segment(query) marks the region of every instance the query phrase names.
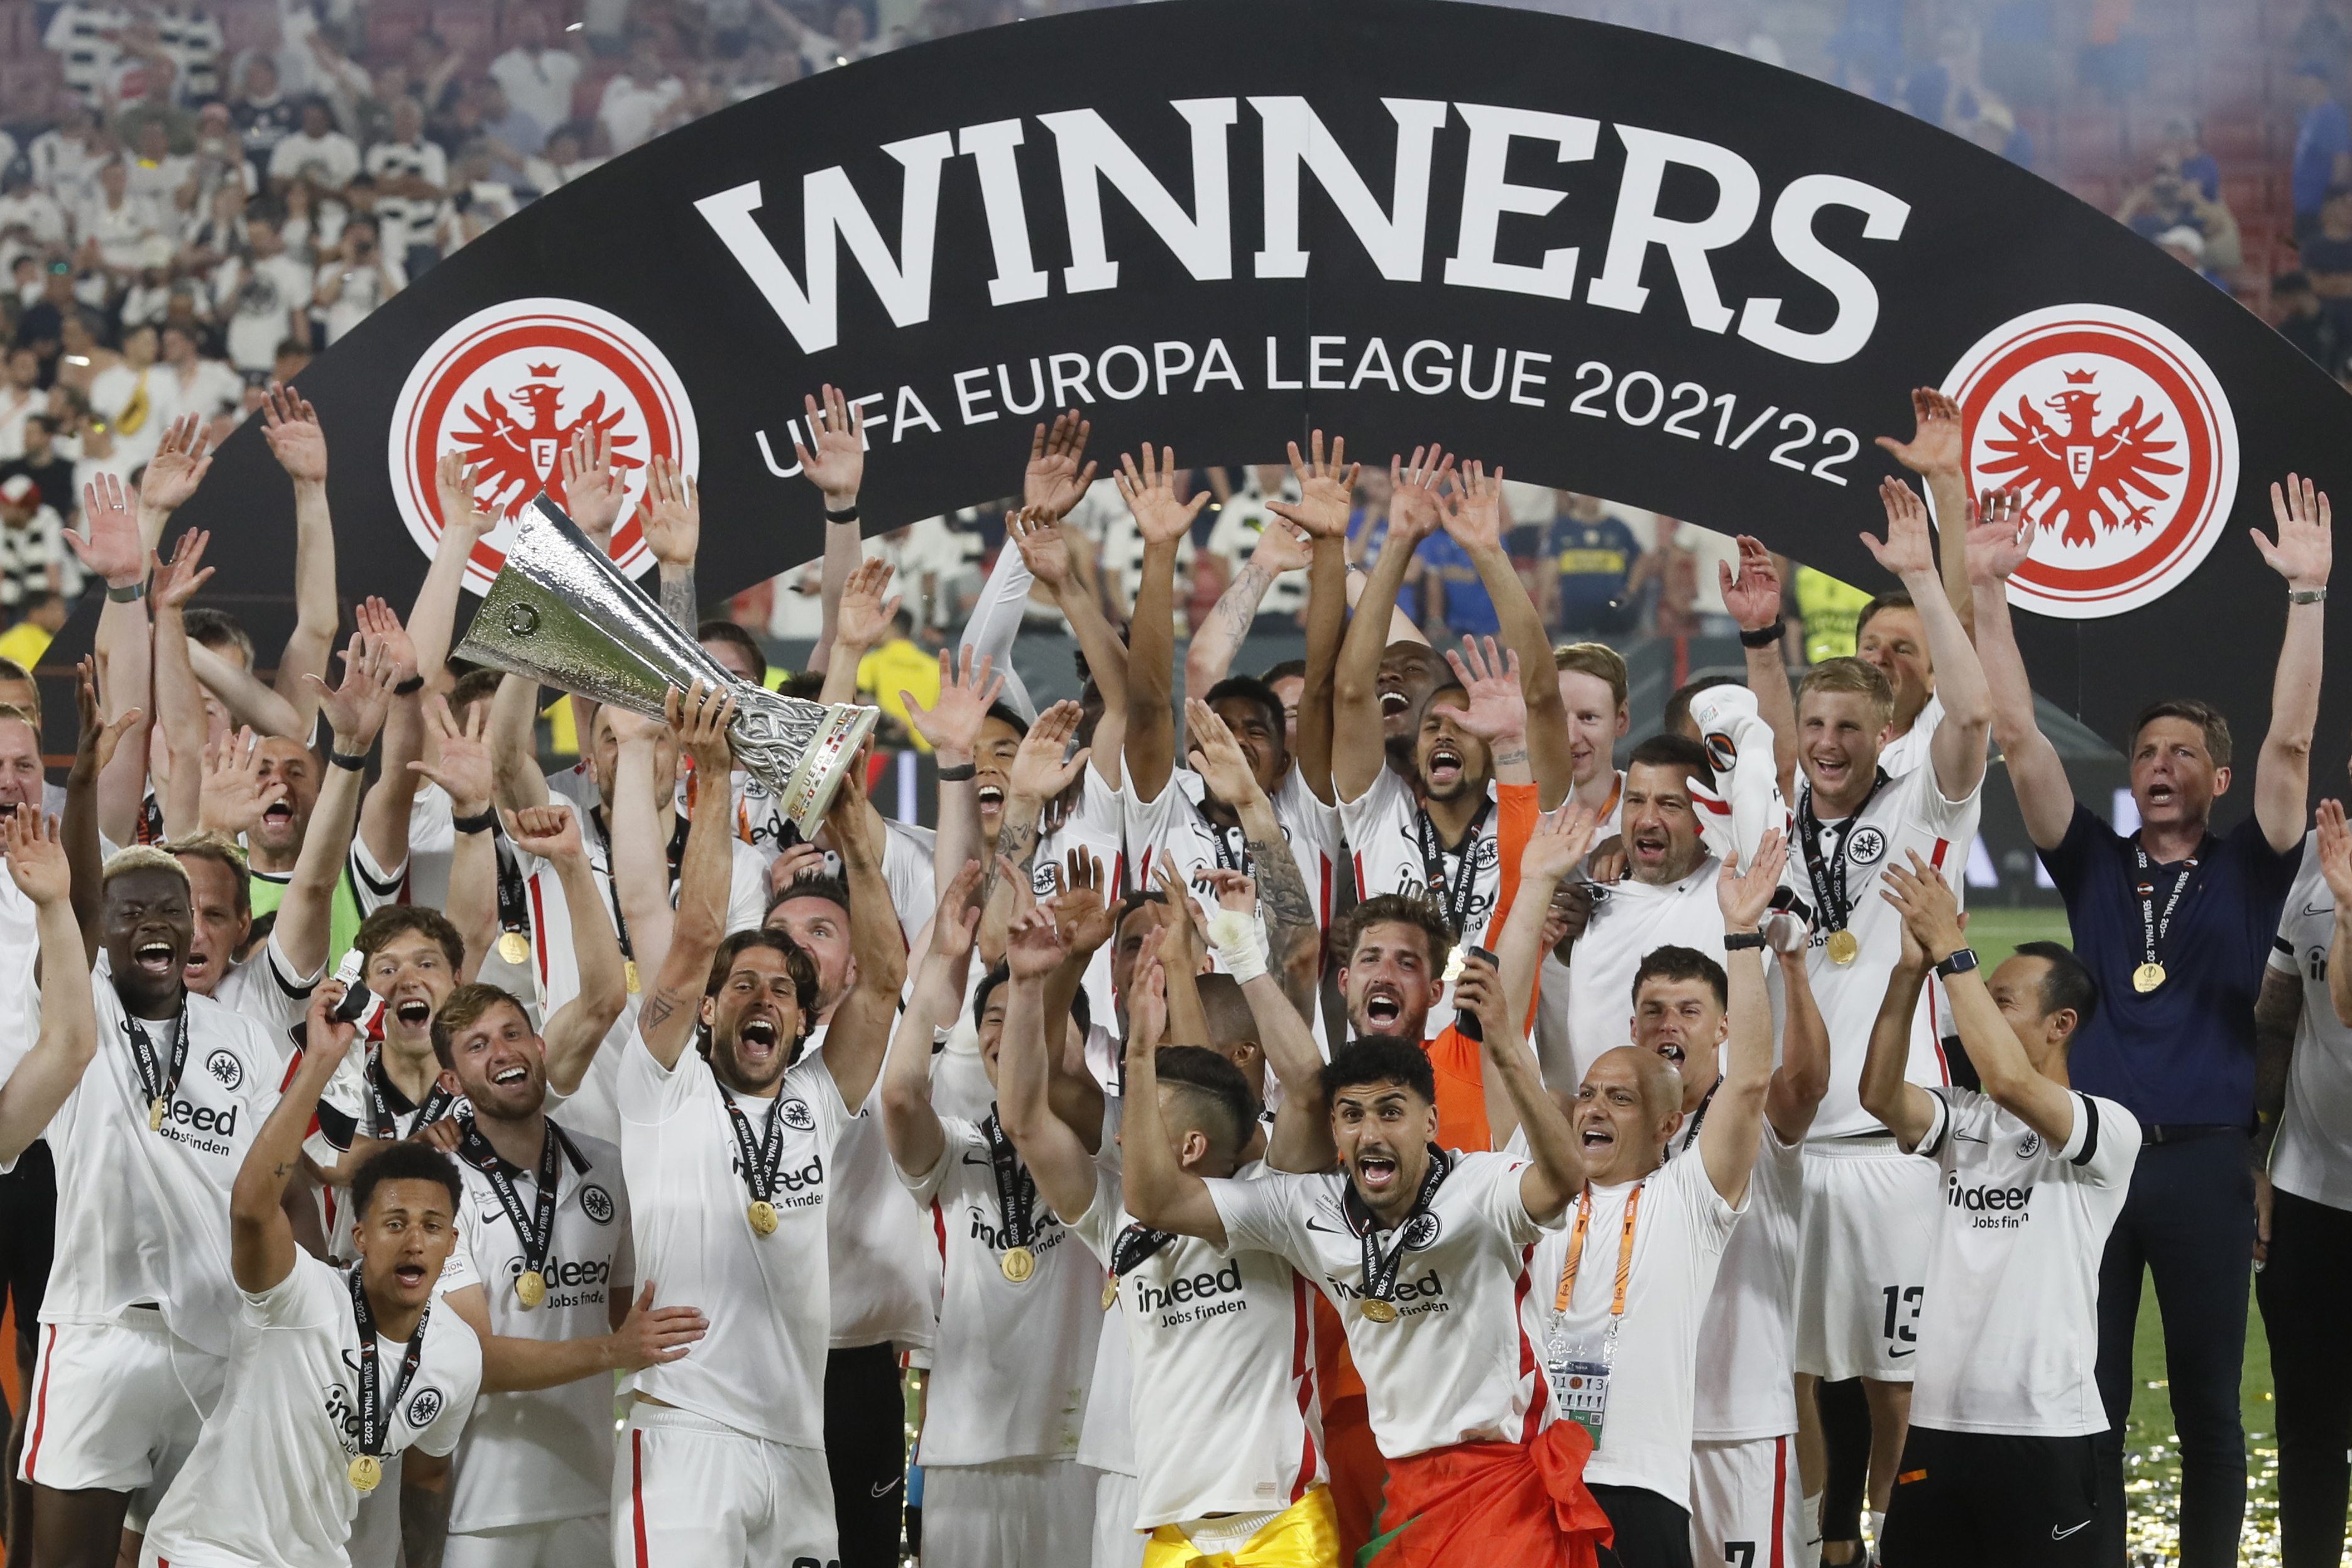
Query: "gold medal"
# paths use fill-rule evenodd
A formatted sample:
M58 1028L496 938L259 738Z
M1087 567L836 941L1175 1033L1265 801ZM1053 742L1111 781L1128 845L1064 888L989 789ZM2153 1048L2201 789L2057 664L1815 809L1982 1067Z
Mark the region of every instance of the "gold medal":
M1035 1254L1029 1247L1016 1246L1007 1250L1001 1260L1001 1271L1007 1281L1016 1284L1026 1282L1034 1274L1036 1265Z
M147 1120L150 1132L160 1132L165 1117L166 1103L161 1096L151 1099ZM2158 974L2160 980L2161 970ZM2144 986L2143 989L2151 988Z
M1444 984L1450 987L1458 980L1466 965L1466 951L1462 946L1456 945L1452 951L1442 977Z
M2149 962L2137 967L2133 972L2132 982L2136 991L2144 994L2153 992L2163 985L2168 977L2166 969L2160 963Z
M1860 949L1858 938L1848 929L1840 929L1828 934L1825 944L1825 950L1832 962L1840 967L1851 966L1857 960Z
M1373 1322L1385 1324L1395 1322L1400 1314L1392 1301L1378 1298L1368 1298L1363 1301L1361 1311L1364 1318Z
M529 958L530 950L529 939L520 932L510 930L500 935L497 944L497 950L500 958L509 965L521 965Z
M774 1205L767 1200L756 1200L749 1206L747 1212L751 1227L759 1236L765 1237L775 1232L780 1223L779 1214Z
M545 1300L548 1291L547 1281L543 1274L536 1270L526 1270L517 1279L515 1288L520 1304L525 1310L536 1308Z
M634 959L625 959L625 982L626 990L629 995L640 995L641 984L638 967Z
M1107 1281L1101 1298L1101 1305L1104 1310L1108 1310L1114 1306L1118 1298L1119 1281L1118 1276L1112 1276Z
M362 1453L352 1458L347 1469L347 1476L353 1488L362 1493L372 1492L379 1486L383 1478L382 1461L375 1456Z

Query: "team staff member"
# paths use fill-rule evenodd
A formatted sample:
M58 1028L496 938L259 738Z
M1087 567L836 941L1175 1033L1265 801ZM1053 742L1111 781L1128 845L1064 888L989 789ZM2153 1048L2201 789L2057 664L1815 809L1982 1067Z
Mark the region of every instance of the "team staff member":
M239 1306L226 1387L190 1459L156 1510L140 1557L142 1568L229 1563L275 1566L341 1562L361 1500L383 1482L386 1459L414 1448L404 1484L446 1498L447 1458L457 1447L481 1382L482 1350L475 1333L457 1312L433 1310L443 1269L458 1245L459 1178L446 1156L418 1143L394 1144L365 1165L352 1180L358 1262L342 1271L300 1249L282 1205L313 1103L348 1049L353 1028L331 1017L342 988L330 981L313 996L301 1067L244 1155L231 1197L228 1233Z
M2297 864L2323 662L2324 603L2332 553L2326 497L2293 476L2272 494L2277 537L2252 536L2266 563L2287 580L2288 601L2268 730L2256 764L2252 813L2224 836L2211 830L2212 805L2231 783L2230 727L2222 715L2198 701L2163 701L2142 711L2130 743L2131 789L2141 826L2119 834L2077 801L2058 754L2033 722L2033 698L2010 618L2004 585L2033 542L2030 518L1974 528L1968 542L1979 648L1994 695L1995 731L2028 831L2065 901L2073 936L2104 1003L2082 1029L2069 1069L2085 1091L2112 1097L2140 1121L2147 1143L2101 1270L2099 1381L2111 1427L2098 1442L2100 1562L2124 1562L2123 1439L2134 1392L2131 1359L2144 1271L2152 1271L2169 1347L2169 1395L2181 1441L2180 1562L2188 1568L2235 1562L2244 1507L2246 1456L2239 1401L2254 1203L2245 1131L2253 1121L2253 1015L2259 981Z
M1905 1146L1937 1162L1945 1194L1930 1254L1910 1427L1880 1554L1889 1568L1975 1568L1980 1564L2092 1564L2098 1557L2092 1441L2108 1421L2095 1379L2099 1282L2095 1261L2121 1207L2141 1145L2139 1123L2119 1104L2071 1088L2068 1051L2100 1000L2089 973L2073 953L2053 943L2028 943L1987 979L1963 937L1956 897L1938 874L1915 853L1908 867L1889 867L1882 896L1904 915L1906 942L1863 1069L1862 1097ZM1920 1087L1904 1081L1908 1030L1929 965L1946 981L1957 1027L1985 1087Z
M639 938L663 950L619 1074L623 1162L632 1202L639 1272L708 1313L710 1332L691 1355L639 1371L614 1477L613 1559L637 1568L713 1568L836 1556L821 1409L829 1316L824 1211L832 1146L877 1072L904 973L904 945L866 821L862 774L850 770L826 818L850 881L856 988L835 1014L823 1052L792 1057L814 1019L817 976L806 954L782 934L759 929L725 936L734 841L723 812L701 813L688 834L674 926ZM703 778L725 777L732 759L726 735L734 701L698 687L669 701L671 725ZM696 1037L708 1060L681 1060Z

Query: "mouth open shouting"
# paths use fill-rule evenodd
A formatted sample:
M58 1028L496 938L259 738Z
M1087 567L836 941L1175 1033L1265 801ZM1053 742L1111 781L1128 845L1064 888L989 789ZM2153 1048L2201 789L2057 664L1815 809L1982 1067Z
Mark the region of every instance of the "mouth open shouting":
M1402 1018L1404 1009L1403 999L1398 988L1385 982L1376 982L1367 988L1363 1004L1366 1022L1374 1033L1393 1033Z

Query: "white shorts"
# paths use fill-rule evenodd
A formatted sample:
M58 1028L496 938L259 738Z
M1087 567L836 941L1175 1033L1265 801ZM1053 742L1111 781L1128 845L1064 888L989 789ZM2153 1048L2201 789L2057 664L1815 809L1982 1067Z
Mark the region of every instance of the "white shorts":
M1694 1563L1729 1563L1744 1568L1797 1568L1806 1536L1793 1435L1734 1441L1697 1441L1693 1444L1690 1495Z
M100 1490L131 1493L129 1525L141 1531L196 1444L205 1414L219 1397L227 1364L172 1334L155 1308L131 1308L114 1323L41 1323L34 1380L26 1395L28 1422L17 1479L60 1490Z
M604 1514L446 1535L442 1559L443 1568L608 1568L612 1561L610 1521Z
M1066 1458L1002 1461L987 1465L924 1467L923 1565L929 1568L1088 1568L1092 1550L1097 1477L1103 1474Z
M824 1453L758 1438L714 1420L639 1399L631 1406L614 1469L611 1528L611 1561L626 1568L740 1568L753 1563L771 1568L824 1568L838 1556L832 1490Z
M1119 1472L1095 1471L1092 1568L1139 1568L1151 1533L1134 1528L1139 1511L1139 1478Z
M1797 1298L1796 1372L1836 1382L1860 1375L1885 1382L1911 1382L1927 1262L1939 1199L1937 1165L1918 1156L1902 1155L1889 1136L1809 1142L1803 1148L1804 1197Z

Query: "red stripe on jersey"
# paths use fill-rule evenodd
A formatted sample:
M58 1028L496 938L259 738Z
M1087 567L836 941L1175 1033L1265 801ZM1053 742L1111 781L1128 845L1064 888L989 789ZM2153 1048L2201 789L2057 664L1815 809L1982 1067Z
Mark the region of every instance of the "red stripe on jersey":
M935 1197L930 1207L936 1241L943 1266L946 1259L944 1217L940 1203Z
M650 1568L642 1494L642 1430L633 1430L631 1434L632 1454L632 1473L631 1481L634 1543L636 1568Z
M1317 1447L1313 1421L1310 1417L1318 1395L1315 1365L1311 1351L1312 1309L1308 1288L1304 1278L1293 1272L1294 1341L1292 1379L1302 1420L1303 1437L1299 1466L1288 1500L1295 1504L1304 1497L1312 1485L1317 1467Z
M1522 1249L1521 1266L1514 1294L1514 1314L1519 1324L1518 1334L1520 1355L1519 1375L1523 1380L1533 1373L1533 1389L1520 1439L1522 1443L1533 1442L1541 1431L1541 1416L1548 1404L1549 1380L1526 1331L1522 1311L1532 1282L1531 1263L1534 1242Z
M1787 1447L1789 1439L1785 1436L1775 1438L1775 1468L1772 1511L1770 1568L1786 1568L1784 1544L1785 1498L1787 1477Z
M281 1096L289 1089L299 1071L303 1056L303 1047L296 1046L282 1076L279 1090ZM317 1121L314 1113L309 1131L316 1131Z
M1732 812L1732 807L1728 801L1717 796L1699 793L1694 790L1692 799L1695 805L1715 815L1728 818Z
M1318 914L1328 925L1332 898L1332 862L1329 854L1319 855L1319 883Z
M1950 841L1940 838L1936 841L1930 858L1931 865L1940 871L1943 866L1944 860Z
M28 1482L37 1480L35 1470L45 1430L47 1384L55 1354L56 1324L48 1325L47 1354L43 1357L40 1384L37 1394L34 1426L24 1458L25 1474Z
M549 954L545 934L544 905L540 883L535 874L527 883L531 907L531 922L541 985L544 988L549 980Z

